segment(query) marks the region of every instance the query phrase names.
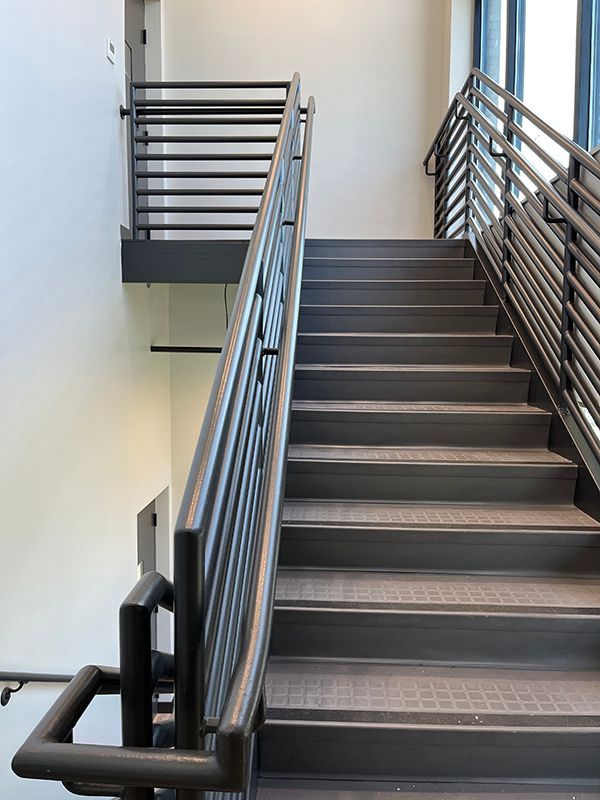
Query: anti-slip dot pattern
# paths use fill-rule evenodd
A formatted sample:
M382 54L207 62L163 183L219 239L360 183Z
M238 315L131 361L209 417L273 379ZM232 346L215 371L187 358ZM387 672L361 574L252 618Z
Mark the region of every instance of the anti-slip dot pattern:
M504 528L559 529L571 530L577 528L600 529L598 523L574 506L508 506L448 505L434 504L430 505L326 501L288 501L284 505L283 522L293 524L312 524L338 526L360 526L445 528Z
M351 401L295 400L292 405L293 410L300 411L314 411L375 412L452 414L494 414L498 413L507 414L524 414L550 416L549 413L535 407L520 403L508 404L493 403L485 404L443 403L411 403L372 401Z
M586 581L532 578L526 581L516 578L437 576L406 574L302 571L286 570L280 573L277 580L276 599L277 604L300 603L393 605L398 607L423 605L448 607L454 605L474 607L533 608L571 609L576 608L597 609L600 614L600 585L594 581Z
M598 675L559 673L512 673L504 677L500 671L452 669L428 669L405 667L389 669L344 666L344 673L336 670L335 665L322 668L274 663L269 670L266 683L268 706L273 709L299 709L312 710L325 709L406 713L428 713L486 715L579 715L587 717L600 715L600 681Z
M491 449L469 448L446 448L372 447L330 446L308 445L290 445L288 452L289 459L384 462L415 462L499 464L560 464L567 465L571 463L559 455L544 449Z

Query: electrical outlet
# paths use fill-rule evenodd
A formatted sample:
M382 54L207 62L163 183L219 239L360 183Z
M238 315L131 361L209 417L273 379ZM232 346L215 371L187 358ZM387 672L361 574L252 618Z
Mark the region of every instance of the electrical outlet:
M116 47L114 43L110 38L111 37L106 37L106 56L109 61L114 65L116 61Z

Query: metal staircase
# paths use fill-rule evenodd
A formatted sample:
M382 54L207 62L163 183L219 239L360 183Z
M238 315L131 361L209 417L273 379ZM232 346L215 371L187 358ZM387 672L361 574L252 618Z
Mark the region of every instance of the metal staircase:
M570 784L600 779L600 537L600 524L574 504L578 464L547 448L552 416L548 403L529 402L531 377L465 240L420 242L307 242L280 559L267 690L267 721L259 735L259 767L263 778L258 798L391 798L405 792L416 797L509 795L565 798L580 790ZM524 790L519 781L547 784ZM598 789L587 788L584 797L599 797Z

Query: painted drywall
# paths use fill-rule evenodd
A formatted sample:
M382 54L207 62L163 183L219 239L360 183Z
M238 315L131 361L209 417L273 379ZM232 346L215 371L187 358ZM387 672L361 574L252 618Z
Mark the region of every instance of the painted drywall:
M117 109L124 100L123 0L96 3L56 0L51 3L7 4L3 14L4 43L0 56L3 81L3 142L0 171L4 202L0 219L2 250L2 289L0 293L0 411L3 451L0 467L2 645L0 649L0 670L69 672L89 663L116 664L118 655L118 605L136 580L136 513L170 484L170 362L148 353L149 342L168 338L168 288L124 287L120 279L120 226L125 220L125 129ZM10 773L9 759L57 694L52 688L29 686L0 711L0 796L32 800L68 797L61 784L19 780ZM76 733L79 740L118 741L119 715L114 699L100 698ZM118 59L114 66L105 57L105 39L108 35L116 42Z
M304 98L315 94L317 106L308 235L315 237L428 237L432 231L431 187L422 170L421 161L447 105L447 87L444 83L443 61L446 56L444 0L304 0L301 4L294 0L219 0L164 0L165 71L167 79L286 79L298 70L302 76Z

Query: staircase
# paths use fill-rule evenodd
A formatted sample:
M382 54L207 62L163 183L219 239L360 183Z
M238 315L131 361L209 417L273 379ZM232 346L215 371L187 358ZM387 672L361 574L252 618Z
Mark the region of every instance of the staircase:
M547 447L552 411L529 403L531 369L515 365L513 336L503 331L494 294L464 241L308 241L306 248L285 505L270 664L267 679L268 719L259 736L260 800L387 800L404 792L417 800L445 796L468 798L600 798L600 524L573 503L579 467Z

